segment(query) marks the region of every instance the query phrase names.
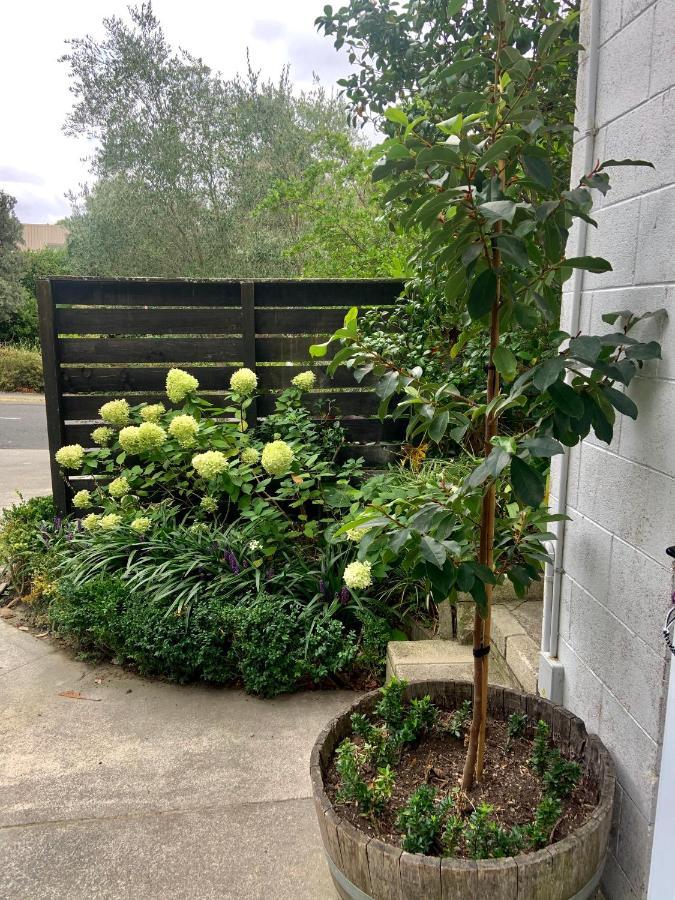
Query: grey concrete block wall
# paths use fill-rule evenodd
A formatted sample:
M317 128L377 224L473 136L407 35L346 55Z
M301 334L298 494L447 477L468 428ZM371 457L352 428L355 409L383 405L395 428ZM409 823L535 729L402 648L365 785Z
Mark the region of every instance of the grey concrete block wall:
M582 56L577 96L579 131L573 161L573 185L582 173L586 136L581 133L588 102L595 103L594 157L651 159L656 169L613 169L613 188L595 207L599 230L589 228L585 254L606 256L613 264L613 272L583 277L580 326L585 333L609 330L601 314L617 309L649 310L666 307L671 318L644 323L642 335L662 342L664 359L648 364L629 390L641 410L637 422L622 417L610 447L591 437L572 450L568 478L568 498L559 635L559 657L565 668L564 703L598 732L614 756L619 776L615 819L603 887L609 900L646 897L658 780L669 659L659 631L669 601L671 570L663 550L675 540L675 259L672 236L675 230L675 25L672 0L601 0L597 98L586 97L587 58ZM581 44L589 44L590 2L583 0ZM562 328L570 322L571 283L563 298ZM560 463L554 460L551 494L559 496ZM574 231L569 245L576 251Z

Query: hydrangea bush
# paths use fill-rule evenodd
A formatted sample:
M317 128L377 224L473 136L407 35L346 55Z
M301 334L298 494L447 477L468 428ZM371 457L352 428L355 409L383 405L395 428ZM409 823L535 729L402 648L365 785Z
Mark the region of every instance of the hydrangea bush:
M92 611L98 604L106 579L121 579L131 593L141 592L148 603L184 620L186 629L205 604L219 603L225 611L219 629L247 658L236 663L247 687L270 696L306 679L333 677L349 667L371 675L380 670L397 616L371 595L371 563L356 560L358 544L367 529L358 528L348 537L332 541L347 510L360 502L363 478L361 459L337 460L344 436L339 423L319 424L302 401L317 383L313 371L301 372L278 397L273 414L249 429L246 416L259 388L256 373L243 367L235 371L219 405L200 393L198 379L179 369L169 370L166 381L167 402L133 405L132 398L118 398L102 405L99 416L106 424L93 429L91 449L76 445L61 448L56 455L65 478L90 475L95 485L75 490L71 503L79 516L66 525L67 538L58 573L64 588L55 594L53 622L83 641L82 616L69 611L68 590L88 598L87 585L92 584ZM121 621L107 623L106 630L120 627L126 613L114 606L105 610ZM253 633L267 634L266 645L254 650ZM130 649L129 660L138 660L136 649Z

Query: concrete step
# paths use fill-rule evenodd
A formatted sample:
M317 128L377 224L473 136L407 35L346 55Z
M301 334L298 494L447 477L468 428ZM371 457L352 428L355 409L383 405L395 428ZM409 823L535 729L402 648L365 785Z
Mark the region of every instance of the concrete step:
M407 681L432 680L471 680L473 676L473 657L471 647L451 640L424 640L422 641L393 641L389 643L387 654L387 679L393 676ZM491 683L517 688L518 684L500 656L496 653L490 655L490 670L489 679Z
M506 665L522 690L532 693L536 692L538 671L539 637L535 626L538 618L538 628L541 629L542 601L527 601L514 609L509 605L497 603L493 606L491 636L493 649Z

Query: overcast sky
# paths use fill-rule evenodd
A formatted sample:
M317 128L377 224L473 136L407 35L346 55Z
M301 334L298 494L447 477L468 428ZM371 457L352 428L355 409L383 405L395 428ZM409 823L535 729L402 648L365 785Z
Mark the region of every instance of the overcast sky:
M63 41L89 33L102 34L102 18L126 13L127 0L33 0L29 2L4 4L1 14L0 77L5 89L1 94L2 126L0 133L0 187L17 198L17 214L23 223L54 222L69 212L69 206L63 195L87 179L87 167L82 158L88 151L83 139L69 138L62 133L62 125L71 104L66 65L56 61L67 49ZM333 49L332 41L316 32L313 22L323 9L323 0L186 0L154 0L153 9L173 47L180 45L228 77L245 69L248 46L255 68L275 77L286 62L291 63L291 78L301 87L310 87L313 71L329 86L346 73L346 61Z

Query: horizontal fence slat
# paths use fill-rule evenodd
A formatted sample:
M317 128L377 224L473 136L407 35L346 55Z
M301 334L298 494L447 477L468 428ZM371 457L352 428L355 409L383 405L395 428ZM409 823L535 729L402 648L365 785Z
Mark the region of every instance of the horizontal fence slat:
M133 306L240 306L240 281L209 281L127 280L55 278L51 280L54 302L58 304L79 305Z
M62 387L66 393L84 393L103 392L117 396L125 392L164 392L169 365L165 367L90 367L82 366L61 368ZM332 378L327 374L325 366L305 366L265 365L256 368L260 388L273 390L288 387L293 377L301 372L311 369L315 374L317 388L352 388L357 386L352 372L344 367L338 368ZM237 367L227 366L204 366L198 367L180 366L199 380L201 390L219 390L228 388L230 377ZM368 387L375 380L368 375L359 386Z
M145 335L177 334L208 335L241 333L242 323L241 310L237 308L214 309L210 308L173 309L159 308L131 308L98 306L100 307L56 308L56 327L59 334L122 334Z
M279 335L310 334L331 334L343 325L344 318L350 307L334 308L326 308L308 307L303 309L257 309L255 315L256 334Z
M255 282L255 306L303 307L312 306L369 306L389 305L395 303L405 285L402 280L385 280L305 281L263 281Z
M312 344L325 342L325 335L316 335L304 336L280 336L256 337L255 347L257 361L262 363L279 362L311 362L312 358L309 352L309 348ZM324 359L330 359L338 349L337 345L331 345Z
M242 353L242 343L240 338L225 337L223 338L148 338L135 340L131 339L104 338L98 339L63 338L58 340L57 352L62 363L78 363L122 362L133 363L156 362L221 362L240 361Z
M359 392L346 390L321 393L312 393L304 395L304 403L310 410L323 417L339 418L343 416L376 416L379 400L373 393L366 391ZM97 419L100 407L115 395L94 396L80 394L76 395L64 395L62 399L63 417L65 421L77 421ZM133 406L143 403L155 403L161 400L167 408L176 408L164 395L156 394L127 395L129 402ZM258 415L265 416L274 412L276 395L265 395L258 397ZM225 395L201 395L217 406L223 406L229 401Z
M382 422L378 419L368 419L346 418L341 420L348 444L385 443L393 443L400 442L405 432L404 423L388 421ZM66 423L65 428L65 444L79 443L86 447L94 446L91 440L91 432L99 425L93 423Z

